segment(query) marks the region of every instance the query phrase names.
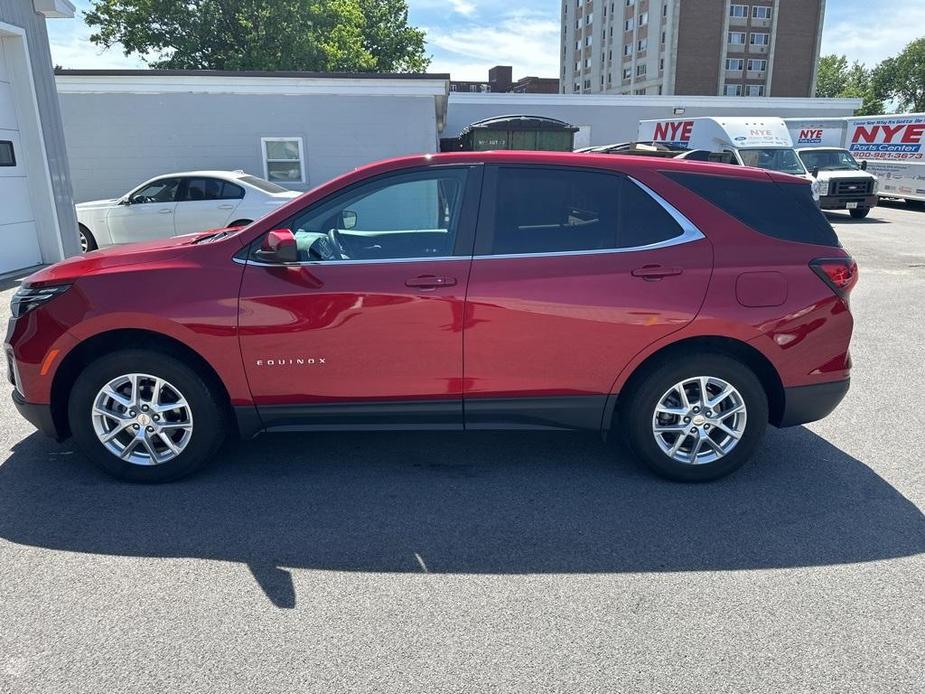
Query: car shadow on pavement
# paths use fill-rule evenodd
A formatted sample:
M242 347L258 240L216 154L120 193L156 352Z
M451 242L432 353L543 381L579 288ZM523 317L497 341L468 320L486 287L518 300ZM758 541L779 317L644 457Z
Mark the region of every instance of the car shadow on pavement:
M353 571L497 574L742 570L843 564L914 555L925 551L925 516L889 484L863 464L803 427L771 431L753 462L729 478L709 484L683 485L652 477L627 455L590 436L550 433L419 433L277 435L228 445L216 463L196 477L168 485L140 486L115 482L71 450L35 434L18 443L0 469L0 538L28 546L108 555L215 559L245 563L273 605L287 609L297 603L289 568Z

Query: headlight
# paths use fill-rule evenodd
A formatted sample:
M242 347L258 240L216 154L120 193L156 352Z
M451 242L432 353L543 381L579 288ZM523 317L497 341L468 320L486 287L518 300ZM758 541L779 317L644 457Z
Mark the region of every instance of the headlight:
M811 183L811 189L813 200L818 203L820 199L820 185L818 180L813 180Z
M872 191L876 195L879 191L879 178L875 177L874 178L873 182Z
M21 286L14 294L11 303L11 310L13 317L17 318L42 305L68 290L71 285L54 285L56 286L34 287Z
M820 196L826 196L829 194L830 182L827 178L826 180L821 180L817 181L818 183L818 191Z

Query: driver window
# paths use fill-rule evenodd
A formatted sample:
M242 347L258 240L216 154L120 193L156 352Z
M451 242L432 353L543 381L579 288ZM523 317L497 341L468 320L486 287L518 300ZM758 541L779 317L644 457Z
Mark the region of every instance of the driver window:
M178 188L180 183L180 179L161 179L150 184L133 193L130 200L132 204L157 203L163 203L175 201Z
M467 172L463 169L439 169L421 173L393 176L365 185L330 202L317 206L294 218L289 226L296 237L299 259L303 261L374 260L444 257L452 255Z

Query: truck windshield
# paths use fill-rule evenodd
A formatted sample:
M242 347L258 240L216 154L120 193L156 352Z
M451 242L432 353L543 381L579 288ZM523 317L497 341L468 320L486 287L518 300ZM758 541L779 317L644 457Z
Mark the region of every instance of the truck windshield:
M744 165L791 174L801 175L805 174L806 170L793 149L740 149L739 153Z
M808 150L800 152L800 157L807 169L811 171L815 169L824 170L860 170L860 165L847 150Z

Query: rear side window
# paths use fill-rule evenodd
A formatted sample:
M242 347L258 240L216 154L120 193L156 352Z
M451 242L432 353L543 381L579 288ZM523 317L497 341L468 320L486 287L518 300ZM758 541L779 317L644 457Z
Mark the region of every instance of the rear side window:
M605 250L649 245L681 235L683 231L670 215L647 193L626 177L618 174L575 169L527 167L499 167L493 193L495 201L490 238L480 238L478 254L524 254Z
M758 232L782 240L832 246L840 246L836 233L813 200L809 183L803 184L777 183L770 179L762 180L680 172L663 172L666 176L684 186Z
M188 178L185 201L204 201L228 199L240 199L244 197L244 190L240 186L223 180L208 178Z

